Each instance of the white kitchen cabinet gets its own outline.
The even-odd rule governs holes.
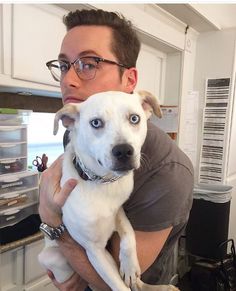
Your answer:
[[[57,59],[60,49],[61,42],[66,32],[65,26],[62,21],[62,17],[67,12],[54,6],[13,4],[12,9],[12,40],[13,38],[12,47],[12,78],[21,79],[33,82],[59,86],[50,75],[45,63],[50,60]]]
[[[34,4],[0,4],[0,15],[3,19],[0,23],[0,46],[2,50],[0,53],[0,90],[12,92],[24,91],[36,94],[38,90],[43,95],[60,97],[60,91],[59,84],[53,80],[45,64],[49,60],[57,58],[60,48],[61,42],[65,34],[66,30],[61,18],[67,14],[70,9],[74,10],[87,7],[85,4],[62,4],[58,5]],[[138,5],[119,4],[105,5],[92,4],[87,6],[122,12],[129,19],[133,20],[134,24],[137,28],[137,32],[152,42],[150,47],[146,41],[141,38],[142,44],[141,52],[138,60],[139,78],[137,89],[145,89],[154,93],[164,104],[166,81],[171,78],[165,78],[167,52],[179,52],[184,49],[185,36],[184,31],[185,27],[184,24],[175,19],[159,8],[155,5],[146,4]],[[179,91],[175,94],[179,98]],[[173,86],[168,84],[167,89]],[[178,99],[174,96],[174,100]]]
[[[165,103],[164,102],[164,96],[165,78],[166,58],[166,54],[145,44],[142,44],[139,56],[137,61],[138,77],[138,83],[136,89],[139,90],[146,90],[153,93],[156,97],[157,96],[161,104]]]
[[[27,88],[23,91],[40,90],[55,92],[59,97],[59,84],[53,80],[45,64],[49,60],[56,59],[60,50],[61,42],[65,34],[66,30],[62,20],[67,11],[56,6],[51,5],[1,4],[2,16],[2,33],[0,35],[3,49],[1,53],[2,59],[2,65],[0,62],[0,85],[6,87],[17,88]]]
[[[3,291],[16,291],[23,290],[23,261],[24,263],[23,254],[23,247],[21,247],[16,249],[0,254],[0,266],[1,270],[0,275],[0,290]]]
[[[42,268],[38,261],[37,255],[40,253],[43,248],[43,246],[44,240],[40,240],[25,246],[24,249],[24,283],[27,284],[32,282],[46,274],[45,273],[45,269]]]
[[[44,240],[39,240],[32,243],[0,254],[0,291],[42,291],[40,290],[48,291],[56,291],[56,289],[51,281],[46,274],[45,270],[41,267],[39,263],[37,258],[39,253],[42,249],[44,245]]]
[[[44,240],[39,240],[37,241],[32,243],[24,247],[24,263],[23,268],[24,266],[23,285],[24,291],[39,291],[43,290],[48,291],[55,291],[58,289],[56,289],[51,281],[46,274],[46,270],[39,264],[38,259],[38,254],[40,253],[44,246]]]
[[[54,291],[58,290],[53,284],[49,278],[45,278],[41,280],[40,281],[33,284],[29,286],[26,286],[24,289],[24,291]]]
[[[181,56],[181,52],[173,49],[171,52],[167,52],[164,48],[162,51],[156,48],[145,43],[145,41],[142,41],[141,49],[139,55],[137,62],[138,76],[138,81],[137,85],[136,90],[146,90],[152,92],[158,99],[161,105],[178,106],[179,102],[180,93],[181,75],[181,64],[182,60]]]

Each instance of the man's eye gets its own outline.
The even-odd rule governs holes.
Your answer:
[[[104,125],[102,120],[100,119],[94,119],[90,121],[91,126],[97,129],[100,128],[102,128]]]
[[[63,72],[67,72],[68,70],[68,65],[65,63],[60,63],[59,66],[60,71]]]
[[[138,124],[140,121],[140,116],[136,114],[131,114],[129,118],[130,122],[130,123],[134,124]]]
[[[83,63],[81,64],[82,70],[92,70],[96,68],[97,67],[97,63],[93,63],[87,62],[89,63]]]

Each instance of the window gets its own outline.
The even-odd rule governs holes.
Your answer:
[[[53,135],[53,129],[54,119],[55,113],[38,113],[32,112],[29,119],[28,130],[28,166],[33,169],[36,167],[31,165],[34,158],[39,155],[41,158],[44,153],[48,156],[48,166],[53,163],[56,158],[64,152],[63,145],[63,137],[65,129],[60,122],[59,130],[56,136]]]

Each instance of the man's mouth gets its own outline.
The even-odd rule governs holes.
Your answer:
[[[84,101],[85,100],[78,99],[80,98],[72,97],[69,96],[64,99],[64,104],[73,103],[80,103]]]

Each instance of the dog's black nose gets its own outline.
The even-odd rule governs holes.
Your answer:
[[[114,146],[114,148],[112,149],[112,153],[115,158],[119,161],[124,162],[128,160],[133,156],[134,150],[132,146],[128,144],[121,144]]]

